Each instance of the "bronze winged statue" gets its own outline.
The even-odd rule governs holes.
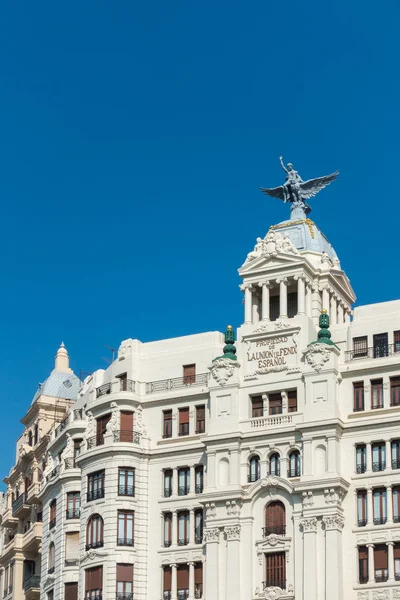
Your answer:
[[[311,212],[311,208],[304,200],[311,198],[337,178],[339,170],[329,175],[313,179],[308,180],[304,182],[297,171],[295,171],[292,164],[289,162],[286,168],[283,162],[282,157],[280,157],[280,162],[282,167],[286,174],[286,180],[285,184],[274,188],[260,188],[264,194],[292,203],[291,212],[291,217],[298,218],[305,217]]]

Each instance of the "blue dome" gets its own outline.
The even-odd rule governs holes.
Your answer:
[[[301,252],[308,251],[322,253],[326,253],[331,260],[339,260],[333,247],[325,236],[311,219],[303,219],[301,220],[291,220],[283,222],[271,227],[270,230],[276,231],[289,238],[295,247]]]
[[[81,381],[76,375],[71,372],[61,372],[54,369],[44,383],[39,384],[39,387],[34,396],[32,402],[32,404],[42,395],[65,399],[76,400],[78,397],[78,393],[81,385]]]

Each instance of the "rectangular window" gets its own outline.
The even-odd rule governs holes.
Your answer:
[[[367,450],[365,444],[359,444],[356,448],[356,472],[359,473],[364,473],[367,469]]]
[[[118,493],[119,496],[126,496],[135,497],[135,468],[121,467],[119,468]]]
[[[202,405],[200,406],[196,406],[196,433],[199,434],[205,433],[205,407],[206,406]]]
[[[165,600],[170,600],[171,596],[172,571],[172,568],[168,566],[169,567],[165,566],[163,568],[163,596]]]
[[[117,376],[116,377],[120,382],[120,391],[127,391],[127,373],[124,373]]]
[[[297,315],[298,309],[298,296],[297,292],[292,292],[287,294],[287,310],[288,318],[291,318]]]
[[[359,576],[359,584],[363,584],[368,582],[368,548],[365,546],[360,546],[358,549]]]
[[[181,496],[187,495],[189,494],[190,486],[190,469],[188,468],[181,468],[179,469],[178,470],[178,495]]]
[[[54,600],[54,590],[52,589],[53,590],[49,590],[46,595],[47,599],[48,600]]]
[[[124,546],[134,546],[134,511],[118,511],[118,524],[117,545]]]
[[[203,541],[203,510],[201,509],[197,509],[194,514],[194,518],[195,522],[194,524],[195,530],[195,543],[200,545]]]
[[[164,547],[170,547],[172,543],[172,513],[169,512],[164,514]]]
[[[388,333],[382,333],[378,334],[373,334],[373,354],[374,358],[384,357],[388,356]]]
[[[134,568],[132,564],[117,564],[116,583],[116,600],[133,600],[133,578]]]
[[[375,582],[386,582],[388,578],[388,548],[386,544],[377,544],[374,548],[374,555],[375,577]]]
[[[67,532],[65,535],[65,566],[77,566],[79,562],[79,535],[80,535],[78,531],[74,532]]]
[[[393,520],[396,524],[400,522],[400,486],[394,486],[392,489],[393,514]]]
[[[87,502],[100,498],[104,498],[105,490],[104,486],[105,482],[105,474],[104,469],[103,471],[99,471],[88,475],[87,498]]]
[[[178,513],[178,546],[188,545],[189,541],[189,511],[182,511]]]
[[[102,589],[103,567],[99,566],[90,569],[86,569],[85,574],[85,600],[101,600],[102,596]]]
[[[172,493],[172,489],[173,473],[172,469],[166,469],[168,470],[164,470],[164,497],[171,497]]]
[[[371,408],[374,409],[383,408],[383,379],[371,380]]]
[[[398,330],[393,332],[394,344],[394,352],[400,352],[400,330]]]
[[[282,412],[282,396],[280,392],[278,393],[268,394],[269,414],[272,415],[281,414]]]
[[[288,400],[288,412],[297,412],[297,390],[291,390],[287,392]]]
[[[49,518],[49,529],[51,529],[55,527],[56,523],[56,519],[57,503],[56,499],[55,499],[50,502]]]
[[[357,490],[357,505],[358,527],[367,526],[367,494],[366,490]]]
[[[120,411],[120,434],[119,441],[124,442],[133,443],[133,411]]]
[[[269,318],[270,316],[270,321],[274,321],[278,319],[280,312],[279,299],[279,295],[271,295],[270,298],[270,313]]]
[[[80,492],[67,492],[67,500],[66,519],[80,518]]]
[[[106,429],[107,425],[111,418],[111,413],[108,414],[103,416],[96,419],[96,441],[95,445],[97,446],[105,444],[104,443],[104,436],[106,432]]]
[[[185,436],[189,435],[189,409],[190,408],[186,407],[184,408],[180,408],[179,411],[179,430],[178,435],[181,436]]]
[[[203,491],[204,483],[204,470],[203,465],[197,465],[195,469],[195,493],[200,495]]]
[[[74,439],[74,465],[73,465],[75,468],[75,463],[76,459],[80,454],[82,441],[84,440],[80,439]]]
[[[361,337],[357,337],[353,338],[353,357],[355,358],[362,357],[366,357],[368,354],[368,340],[367,336],[359,336]]]
[[[364,384],[361,380],[361,382],[354,382],[353,385],[354,407],[355,412],[364,410]]]
[[[385,443],[378,442],[380,443],[375,443],[371,445],[372,451],[372,468],[373,472],[383,471],[386,467],[386,447]]]
[[[286,587],[285,558],[285,552],[280,552],[276,553],[266,553],[266,579],[264,587],[278,587],[285,591]]]
[[[375,488],[373,491],[373,499],[374,521],[375,525],[385,524],[387,521],[387,511],[386,492],[386,488]]]
[[[400,543],[395,543],[394,546],[394,569],[395,579],[396,581],[400,581]]]
[[[186,600],[189,596],[189,565],[185,564],[178,564],[177,569],[177,592],[178,600]]]
[[[183,368],[183,380],[184,384],[188,385],[194,383],[195,383],[196,375],[196,365],[194,364],[190,364],[188,365],[184,365]]]
[[[171,438],[172,436],[172,409],[168,410],[163,411],[163,438]]]
[[[392,469],[400,469],[400,439],[395,439],[397,440],[392,440],[391,445]]]
[[[263,415],[263,399],[261,395],[259,396],[255,396],[251,398],[252,412],[252,418],[262,417]]]
[[[202,562],[197,562],[194,564],[194,568],[195,590],[195,598],[202,598],[203,596],[203,566]]]
[[[390,379],[391,401],[390,400],[391,406],[400,406],[400,377],[394,377]]]

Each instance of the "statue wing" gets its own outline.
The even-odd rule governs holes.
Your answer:
[[[260,188],[262,192],[269,196],[284,200],[284,190],[283,186],[279,186],[279,187],[267,189],[263,188]]]
[[[329,175],[305,181],[307,182],[300,183],[301,194],[302,198],[308,199],[314,196],[338,177],[340,171],[337,171]]]

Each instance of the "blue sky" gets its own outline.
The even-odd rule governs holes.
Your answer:
[[[398,240],[396,175],[398,158],[400,86],[398,75],[398,2],[387,0],[380,4],[360,2],[264,2],[121,1],[43,2],[3,2],[0,11],[0,193],[2,229],[0,239],[0,360],[2,400],[7,416],[1,432],[0,470],[5,476],[13,460],[15,440],[23,429],[19,423],[38,385],[50,372],[57,347],[64,339],[76,373],[106,367],[107,345],[116,346],[127,337],[150,340],[240,325],[243,315],[237,270],[256,241],[271,225],[287,218],[288,208],[275,199],[263,196],[257,189],[282,183],[278,155],[293,163],[305,179],[340,170],[340,178],[312,201],[312,217],[333,243],[361,304],[398,298],[397,273]]]

